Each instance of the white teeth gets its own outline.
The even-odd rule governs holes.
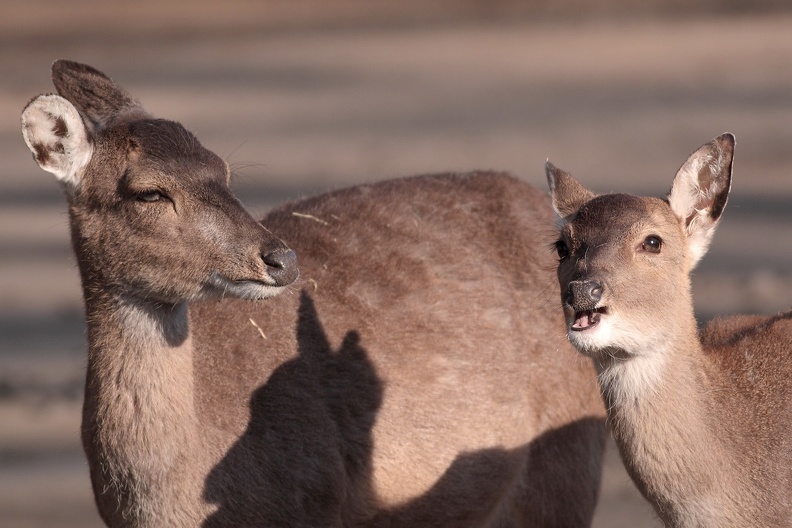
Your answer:
[[[600,320],[601,313],[598,311],[586,310],[588,311],[579,312],[575,314],[575,318],[571,326],[572,329],[577,330],[584,330],[596,325]]]
[[[581,328],[579,329],[585,328],[589,325],[591,318],[591,312],[587,311],[583,312],[575,313],[575,319],[573,324],[573,328]]]

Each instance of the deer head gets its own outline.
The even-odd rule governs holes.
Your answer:
[[[644,354],[648,350],[662,350],[674,335],[683,334],[688,339],[693,318],[689,279],[689,273],[705,253],[726,203],[730,187],[734,139],[731,134],[723,134],[694,152],[678,171],[666,200],[619,194],[595,195],[567,173],[548,163],[546,169],[554,209],[559,216],[560,236],[556,244],[559,261],[558,275],[570,342],[587,355],[622,358]]]
[[[23,137],[40,167],[53,174],[63,184],[69,202],[73,244],[79,260],[84,284],[97,284],[127,296],[167,303],[173,303],[231,295],[254,300],[273,296],[298,277],[295,254],[244,210],[229,188],[230,169],[224,161],[201,145],[195,136],[178,123],[151,117],[136,100],[102,73],[86,65],[60,60],[53,64],[53,80],[59,94],[39,95],[28,104],[22,115]]]

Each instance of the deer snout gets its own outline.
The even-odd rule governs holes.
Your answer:
[[[565,295],[565,302],[577,312],[590,311],[595,309],[601,300],[603,292],[603,286],[598,280],[574,280],[569,283]]]
[[[299,270],[297,264],[297,258],[295,252],[290,249],[282,248],[261,255],[266,268],[266,272],[274,281],[276,286],[284,286],[290,284],[296,280],[299,275]]]

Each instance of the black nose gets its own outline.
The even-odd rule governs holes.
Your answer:
[[[603,292],[603,286],[599,281],[593,280],[576,280],[569,283],[566,291],[565,302],[577,311],[593,310],[601,299]]]
[[[268,274],[274,281],[276,286],[284,286],[290,284],[296,280],[299,275],[299,270],[297,264],[297,258],[295,252],[289,249],[279,249],[261,256],[266,266],[266,270]]]

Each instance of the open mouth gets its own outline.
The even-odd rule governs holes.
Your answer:
[[[570,328],[573,331],[582,331],[591,329],[599,324],[602,314],[607,314],[607,308],[601,307],[593,310],[579,311],[575,313],[573,322]]]

